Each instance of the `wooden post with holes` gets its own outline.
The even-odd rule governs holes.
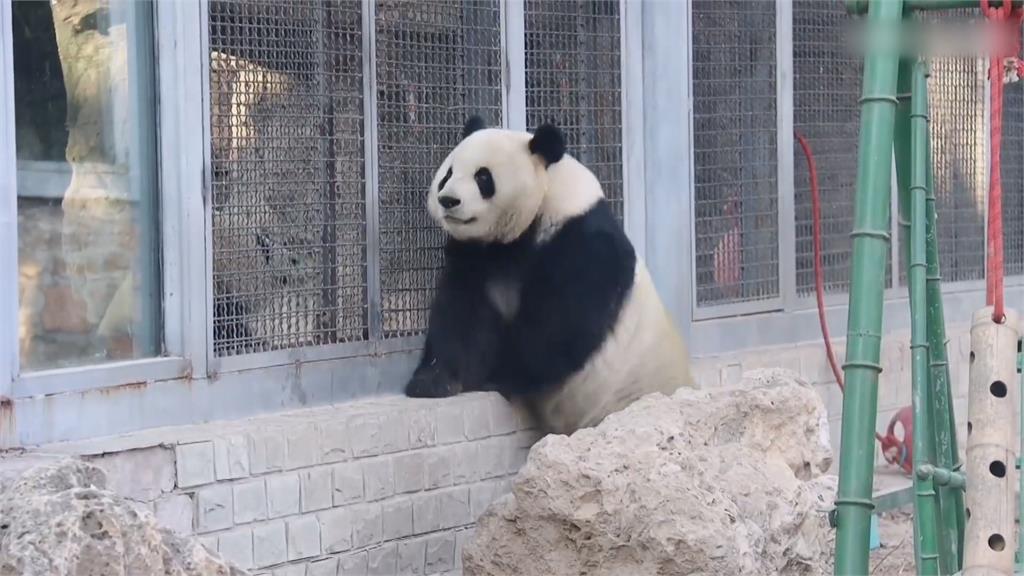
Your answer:
[[[1014,567],[1014,540],[1017,503],[1015,492],[1018,472],[1016,468],[1018,422],[1016,415],[1019,391],[1015,385],[1017,345],[1020,336],[1018,315],[1007,308],[1005,321],[1001,324],[993,321],[993,307],[987,306],[974,314],[971,330],[970,374],[968,397],[968,435],[966,445],[968,483],[966,493],[967,514],[963,576],[1012,575]]]

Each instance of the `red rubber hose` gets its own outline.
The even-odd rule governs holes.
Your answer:
[[[825,313],[824,294],[824,277],[821,252],[820,193],[817,175],[816,167],[811,149],[806,139],[799,133],[794,134],[802,149],[808,165],[812,208],[812,225],[814,275],[819,321],[828,361],[830,365],[835,379],[841,391],[845,392],[843,374],[836,359],[830,337]],[[876,431],[875,436],[885,450],[887,444],[887,439]]]

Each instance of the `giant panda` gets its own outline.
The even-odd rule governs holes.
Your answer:
[[[616,220],[596,175],[566,152],[564,134],[553,124],[541,125],[532,133],[486,127],[478,116],[467,119],[460,140],[434,174],[426,204],[431,217],[446,232],[445,263],[429,313],[426,340],[418,366],[404,389],[407,396],[439,398],[472,391],[498,391],[507,399],[525,406],[545,433],[567,434],[589,427],[648,393],[666,393],[693,384],[687,348],[664,308],[647,270]]]

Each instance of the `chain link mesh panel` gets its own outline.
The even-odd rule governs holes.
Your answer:
[[[359,2],[324,2],[308,0],[211,0],[209,7],[213,239],[214,349],[221,356],[367,339],[367,333],[363,129],[363,91],[361,11]]]
[[[929,83],[930,131],[937,217],[937,229],[941,272],[944,282],[979,280],[985,277],[985,233],[987,182],[987,131],[986,92],[987,64],[982,57],[940,55],[931,59],[931,75]],[[923,22],[969,23],[981,17],[976,8],[936,13],[918,13]],[[900,271],[901,284],[906,285],[906,271],[901,262]]]
[[[844,293],[849,289],[851,267],[853,219],[860,122],[860,99],[863,74],[863,56],[851,50],[847,35],[852,19],[835,5],[814,0],[795,0],[793,10],[794,128],[807,139],[813,153],[818,175],[820,198],[822,263],[825,293]],[[809,171],[803,149],[795,142],[794,161],[796,244],[795,260],[797,292],[802,296],[813,295],[815,290],[812,210]],[[887,286],[891,284],[891,259],[886,262]]]
[[[554,122],[564,131],[570,152],[596,174],[620,222],[623,215],[623,180],[620,0],[527,0],[524,5],[525,17],[525,62],[527,127],[532,130],[544,122]]]
[[[443,232],[430,219],[425,204],[430,182],[438,166],[457,143],[466,117],[479,113],[491,126],[502,125],[500,8],[497,0],[379,0],[376,4],[376,67],[378,110],[378,157],[380,238],[383,334],[388,338],[416,334],[425,330],[431,298],[443,261]]]
[[[1024,275],[1024,81],[1007,85],[1004,94],[1004,106],[1002,154],[1004,253],[1005,275]]]
[[[694,0],[692,9],[693,27],[693,56],[696,260],[697,303],[701,306],[770,299],[779,295],[778,210],[776,124],[776,68],[775,3],[771,0]]]

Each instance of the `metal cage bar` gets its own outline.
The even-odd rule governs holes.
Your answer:
[[[617,217],[622,221],[624,205],[622,90],[621,0],[525,0],[524,12],[526,95],[526,123],[529,130],[544,122],[554,121],[564,132],[570,152],[596,174]]]
[[[1024,277],[1024,81],[1005,85],[1004,92],[1002,151],[1002,179],[1005,192],[1002,199],[1004,236],[1004,264],[1006,277],[1013,276]]]
[[[647,188],[644,168],[645,152],[644,123],[644,65],[642,20],[644,7],[642,3],[620,0],[620,22],[622,54],[621,62],[622,78],[622,121],[623,189],[623,215],[625,231],[633,243],[638,256],[646,259],[647,209]]]
[[[776,3],[764,0],[694,0],[692,8],[693,46],[693,99],[695,178],[695,263],[697,316],[705,317],[714,313],[701,308],[718,307],[723,314],[762,311],[780,304],[779,216],[777,162],[777,85]]]
[[[457,142],[465,119],[472,114],[480,114],[490,126],[502,126],[503,93],[502,86],[500,6],[498,0],[475,0],[471,2],[440,0],[409,2],[402,0],[377,0],[375,20],[376,48],[375,61],[378,135],[377,150],[382,304],[381,313],[384,339],[420,335],[425,329],[433,290],[443,264],[443,232],[429,218],[424,204],[427,186],[438,166]]]
[[[15,121],[14,73],[13,63],[12,6],[10,1],[0,2],[0,189],[5,191],[0,197],[0,401],[9,401],[13,393],[13,383],[19,369],[17,321],[18,317],[18,265],[17,248],[18,244],[17,223]],[[10,439],[0,433],[0,448],[5,448]],[[5,406],[0,405],[0,418],[7,419]]]
[[[797,297],[796,283],[795,234],[795,177],[796,165],[793,100],[794,96],[794,0],[776,0],[776,57],[777,171],[778,201],[777,215],[778,229],[778,263],[779,289],[784,309],[792,309]]]
[[[378,167],[378,108],[375,58],[376,52],[376,4],[374,0],[362,0],[362,27],[363,33],[362,62],[364,73],[364,128],[365,140],[364,147],[365,193],[367,228],[367,288],[368,334],[371,342],[380,342],[383,331],[381,309],[381,292],[379,187],[380,177]]]
[[[856,146],[859,123],[858,103],[863,63],[859,55],[848,49],[845,34],[852,19],[843,11],[814,0],[794,0],[794,28],[793,41],[794,63],[794,108],[795,128],[807,138],[813,150],[818,172],[821,198],[822,264],[826,294],[844,294],[848,291],[852,245],[849,233],[852,228],[854,191],[857,165]],[[795,174],[796,244],[796,288],[801,298],[814,295],[814,275],[811,201],[808,172],[802,154],[799,150]]]
[[[525,0],[506,0],[503,4],[504,9],[502,24],[503,28],[505,72],[504,76],[505,88],[505,127],[515,130],[527,130],[526,108],[525,33]]]
[[[935,183],[936,209],[943,223],[937,230],[941,268],[946,283],[984,280],[986,254],[985,245],[988,151],[988,122],[986,90],[986,63],[983,57],[940,54],[931,59],[931,77],[929,82],[930,134]],[[970,23],[984,17],[977,9],[965,8],[947,12],[924,12],[916,14],[922,23]],[[901,266],[900,285],[906,284],[905,266]]]
[[[209,282],[207,250],[208,233],[205,206],[203,166],[208,138],[203,124],[207,116],[203,101],[206,56],[203,50],[205,42],[180,42],[179,38],[193,38],[205,35],[202,3],[160,3],[156,3],[159,106],[160,225],[162,229],[165,341],[168,354],[184,356],[189,362],[189,371],[193,374],[206,374],[209,348],[207,298]]]
[[[363,107],[362,12],[359,2],[332,3],[325,0],[209,0],[211,140],[212,144],[211,183],[214,350],[218,357],[368,340],[367,251]]]

